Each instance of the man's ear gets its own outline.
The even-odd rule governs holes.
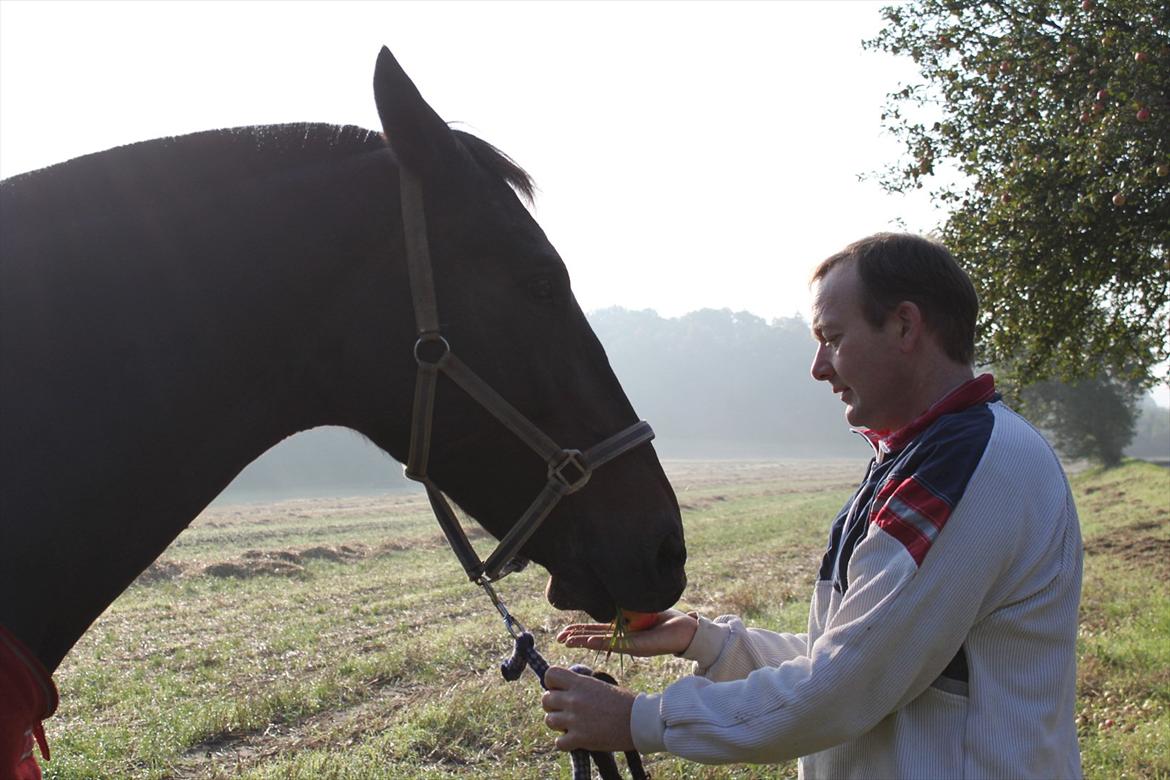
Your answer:
[[[425,101],[388,48],[382,47],[377,60],[374,77],[375,100],[384,133],[399,162],[425,181],[440,175],[444,164],[449,164],[456,152],[456,143],[453,135],[445,123]]]
[[[902,301],[895,308],[891,315],[900,347],[903,352],[908,352],[915,348],[924,336],[925,324],[920,306],[911,301]]]

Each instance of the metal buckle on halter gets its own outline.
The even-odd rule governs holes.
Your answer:
[[[572,493],[584,486],[590,479],[592,471],[583,461],[581,451],[574,449],[566,449],[561,451],[561,460],[554,462],[550,462],[548,468],[548,477],[550,481],[556,480],[566,488],[566,493]],[[578,474],[566,476],[565,469],[571,467],[576,470]]]
[[[524,625],[511,614],[492,586],[491,581],[482,576],[474,582],[478,585],[483,588],[493,605],[503,618],[505,626],[509,633],[513,638],[517,638],[526,631]]]
[[[416,361],[419,365],[427,364],[436,365],[451,349],[449,344],[443,336],[436,332],[428,332],[420,335],[413,350]],[[432,345],[441,350],[432,360],[430,354],[424,355],[424,351]]]

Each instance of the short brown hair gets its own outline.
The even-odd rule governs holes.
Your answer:
[[[819,281],[838,265],[851,259],[855,262],[866,295],[862,302],[864,318],[875,328],[882,327],[890,313],[904,300],[917,305],[928,328],[935,334],[948,357],[959,363],[973,364],[975,329],[978,308],[977,294],[970,278],[943,244],[913,234],[879,233],[855,242],[822,262],[813,273],[810,282]]]

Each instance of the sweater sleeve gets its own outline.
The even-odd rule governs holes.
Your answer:
[[[771,665],[758,665],[746,677],[718,682],[704,677],[685,677],[658,694],[638,696],[630,723],[637,747],[646,753],[661,750],[704,763],[746,762],[771,763],[808,755],[859,736],[926,690],[956,654],[983,607],[988,594],[1009,567],[1022,534],[1020,505],[1004,504],[1027,486],[1001,487],[966,496],[955,512],[939,505],[935,518],[920,502],[926,479],[911,478],[899,482],[875,503],[866,537],[856,547],[849,565],[849,587],[843,599],[828,582],[819,582],[815,599],[840,599],[822,633],[805,652]],[[924,519],[947,531],[930,540],[909,544],[895,521],[914,524]],[[735,628],[727,626],[723,649],[739,654],[730,638]],[[709,671],[733,666],[720,657],[707,666]],[[914,505],[923,513],[911,517]]]
[[[725,615],[713,620],[699,616],[699,625],[691,644],[681,655],[695,662],[694,673],[714,681],[741,679],[756,669],[779,664],[808,652],[808,634],[779,633],[745,626],[739,616]]]
[[[695,662],[694,673],[713,681],[741,680],[755,670],[780,664],[805,654],[808,650],[808,634],[781,633],[746,627],[738,616],[726,615],[712,620],[698,615],[699,626],[691,643],[681,656]],[[660,716],[661,694],[640,694],[636,700],[631,715],[631,731],[640,753],[663,751],[664,725]]]

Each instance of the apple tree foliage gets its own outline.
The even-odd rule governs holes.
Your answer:
[[[1104,375],[1136,387],[1150,386],[1168,355],[1170,288],[1170,9],[1165,0],[915,0],[882,9],[887,25],[865,47],[913,58],[922,79],[890,93],[882,120],[905,147],[904,157],[878,175],[889,192],[926,187],[949,214],[939,235],[971,272],[981,297],[980,362],[991,364],[1016,389],[1046,379],[1076,380]]]

